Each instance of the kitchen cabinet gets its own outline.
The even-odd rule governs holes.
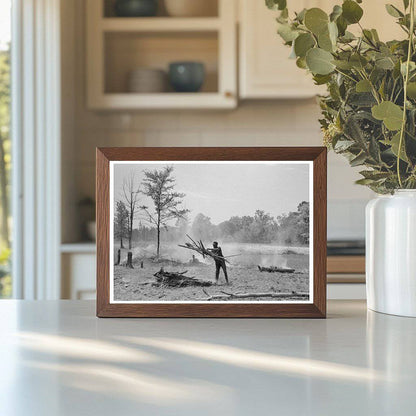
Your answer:
[[[94,243],[77,243],[73,244],[61,244],[61,271],[62,275],[61,296],[63,299],[84,300],[95,299],[96,281],[96,258],[95,253],[96,249]]]
[[[290,48],[284,45],[281,39],[276,32],[277,27],[275,18],[279,12],[268,10],[263,1],[239,0],[239,94],[242,99],[306,98],[315,96],[319,90],[314,84],[310,75],[296,66],[295,61],[289,58]],[[303,0],[294,0],[289,3],[291,10],[301,10],[306,7],[312,7],[322,2]]]
[[[290,50],[276,33],[277,26],[275,18],[279,12],[268,10],[263,1],[249,0],[239,0],[239,94],[241,99],[269,99],[306,98],[314,96],[325,91],[323,87],[315,86],[310,75],[304,70],[297,67],[294,60],[289,59]],[[387,40],[395,38],[403,38],[404,34],[385,9],[384,4],[374,1],[368,1],[361,4],[364,10],[364,15],[361,23],[365,28],[377,28],[381,40]],[[328,12],[332,10],[333,4],[340,4],[340,1],[332,0],[292,0],[288,2],[290,12],[299,11],[304,8],[319,7]],[[401,0],[395,0],[391,2],[401,9],[403,5]],[[357,33],[360,29],[357,25],[348,27],[351,31]]]
[[[198,17],[170,17],[162,13],[155,17],[120,17],[114,16],[111,0],[88,0],[86,4],[87,9],[87,46],[86,51],[87,73],[87,104],[89,109],[150,109],[185,109],[234,108],[237,104],[237,78],[236,9],[234,0],[206,0],[217,2],[218,16]],[[151,93],[128,92],[127,79],[132,71],[145,68],[168,71],[169,63],[177,61],[200,61],[205,65],[206,78],[201,91],[192,93],[178,93],[166,88],[165,92]]]

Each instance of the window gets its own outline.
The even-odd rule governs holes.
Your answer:
[[[10,186],[11,164],[10,112],[10,54],[11,32],[11,0],[0,0],[0,298],[6,298],[11,297],[12,291],[10,256],[11,252],[10,231],[11,220],[10,215]]]

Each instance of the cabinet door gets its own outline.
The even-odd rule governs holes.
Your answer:
[[[277,26],[275,18],[279,13],[268,9],[263,0],[239,0],[240,19],[239,84],[241,98],[304,98],[316,95],[319,90],[314,84],[310,75],[296,66],[295,60],[289,58],[290,50],[276,33]],[[293,0],[289,2],[291,12],[301,10],[306,7],[312,7],[311,2],[316,5],[321,2],[306,0]]]
[[[276,33],[277,25],[275,19],[278,13],[267,9],[263,0],[239,0],[240,26],[240,54],[239,85],[241,98],[299,98],[310,97],[324,91],[314,85],[310,75],[296,66],[295,61],[289,58],[290,50]],[[386,11],[384,3],[373,0],[361,3],[364,10],[364,14],[361,24],[367,28],[377,28],[380,38],[384,41],[403,38],[404,34],[393,19]],[[319,7],[327,12],[331,11],[334,4],[340,4],[340,1],[332,0],[292,0],[288,2],[290,12],[299,11],[304,8]],[[358,25],[353,25],[348,29],[357,34],[361,31]],[[402,0],[393,0],[389,2],[402,9]]]

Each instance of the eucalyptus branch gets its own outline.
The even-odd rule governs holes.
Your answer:
[[[414,15],[415,11],[414,8],[414,4],[415,0],[410,0],[410,26],[408,42],[408,47],[406,65],[406,69],[404,79],[404,84],[403,89],[404,95],[402,123],[400,134],[399,144],[397,158],[397,172],[398,180],[400,187],[403,187],[400,169],[400,160],[403,145],[405,128],[406,126],[406,112],[408,100],[407,95],[407,86],[409,79],[409,71],[412,54],[413,47],[414,27]]]
[[[360,73],[363,78],[363,79],[367,80],[370,85],[372,93],[373,96],[378,104],[380,103],[380,101],[378,93],[370,79],[365,71],[365,70],[362,66],[362,71],[361,69]]]
[[[355,83],[359,82],[358,81],[352,77],[338,69],[339,68],[335,68],[335,71],[339,73],[349,79]]]
[[[361,23],[364,12],[360,1],[342,1],[342,6],[336,4],[331,15],[316,6],[305,10],[301,19],[284,19],[285,29],[278,32],[288,45],[294,43],[286,41],[291,38],[293,32],[297,32],[295,55],[303,60],[304,66],[314,77],[318,84],[326,84],[328,91],[327,96],[320,96],[320,102],[322,117],[320,121],[325,143],[332,143],[334,151],[347,157],[354,166],[366,166],[368,170],[363,171],[364,179],[361,183],[382,194],[392,193],[395,189],[416,187],[416,152],[414,147],[406,147],[408,138],[411,142],[416,135],[413,131],[410,110],[416,107],[415,85],[416,73],[412,68],[415,52],[415,14],[416,0],[404,0],[405,11],[403,16],[394,6],[387,7],[387,11],[407,34],[405,41],[397,40],[384,41],[380,40],[373,29],[366,30]],[[286,7],[286,0],[266,0],[269,7],[274,10],[277,5]],[[351,24],[362,29],[360,35],[350,36],[346,30]],[[390,175],[380,176],[381,170],[386,170]],[[321,34],[326,34],[321,43],[317,41]],[[286,8],[282,17],[287,18],[288,12]],[[338,33],[333,29],[334,22],[338,27]],[[412,117],[416,117],[416,111],[412,111]],[[395,65],[401,65],[400,72]]]

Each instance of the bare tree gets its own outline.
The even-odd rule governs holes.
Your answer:
[[[147,220],[152,224],[156,226],[157,234],[157,258],[160,254],[160,232],[162,226],[166,228],[169,221],[180,218],[184,218],[190,210],[180,207],[186,194],[174,192],[175,180],[172,176],[173,166],[167,166],[160,170],[144,171],[144,177],[142,184],[142,193],[151,198],[154,204],[154,211],[145,205],[140,207],[147,215]]]
[[[114,219],[114,237],[119,238],[120,242],[120,248],[124,248],[123,239],[129,237],[129,213],[123,201],[117,201],[115,214]]]
[[[136,214],[139,209],[138,202],[139,204],[139,188],[136,184],[136,180],[134,172],[131,172],[128,177],[124,178],[122,192],[125,204],[128,214],[128,235],[129,249],[133,248],[132,247],[132,239],[134,219]]]

